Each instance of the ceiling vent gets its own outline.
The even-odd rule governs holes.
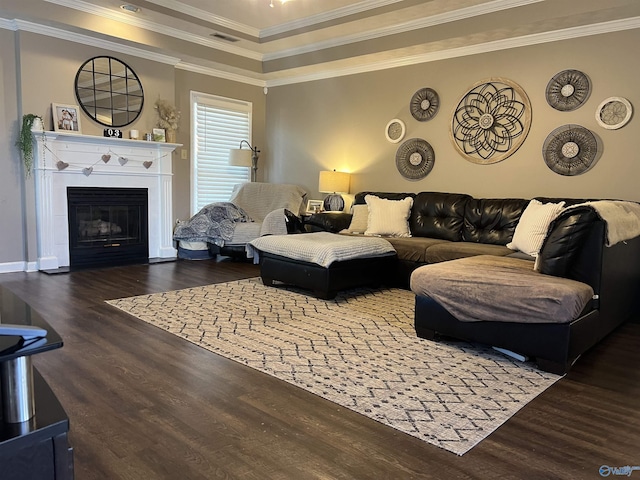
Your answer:
[[[211,34],[212,37],[225,41],[230,42],[236,42],[240,39],[216,32]]]

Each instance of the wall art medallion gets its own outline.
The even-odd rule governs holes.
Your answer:
[[[412,138],[401,144],[396,153],[396,166],[401,175],[405,178],[412,180],[418,180],[427,176],[431,171],[435,162],[435,154],[433,148],[427,141],[417,138]]]
[[[542,152],[545,162],[550,169],[556,173],[566,176],[572,176],[581,174],[592,168],[598,152],[597,141],[594,135],[591,131],[584,127],[577,125],[568,124],[557,128],[548,135],[544,143]]]
[[[388,141],[392,143],[398,143],[404,138],[406,130],[406,126],[401,120],[397,119],[393,119],[386,125],[385,130],[385,135]]]
[[[450,134],[455,147],[467,160],[479,164],[491,164],[499,162],[514,154],[525,140],[529,132],[531,121],[531,103],[525,91],[516,83],[507,79],[493,78],[475,84],[461,99],[453,112]]]
[[[576,70],[565,70],[554,75],[549,82],[546,89],[546,99],[549,105],[555,109],[561,111],[571,111],[576,109],[585,103],[589,96],[591,88],[589,78],[583,72]]]
[[[440,103],[438,94],[432,88],[422,88],[413,95],[410,102],[410,112],[415,119],[419,121],[425,121],[429,120],[435,116],[439,108]]]
[[[610,97],[603,101],[597,108],[595,117],[598,124],[606,129],[618,129],[624,126],[630,121],[633,111],[631,103],[627,99],[620,97]]]

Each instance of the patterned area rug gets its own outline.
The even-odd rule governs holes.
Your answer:
[[[413,327],[414,295],[409,291],[397,289],[357,289],[344,292],[332,300],[319,300],[297,289],[265,287],[258,278],[107,301],[112,305],[147,322],[221,355],[288,382],[396,429],[457,454],[463,455],[561,377],[537,370],[533,365],[515,361],[491,349],[460,342],[433,342],[417,338]]]

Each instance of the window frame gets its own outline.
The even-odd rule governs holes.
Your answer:
[[[199,205],[199,200],[202,201],[201,194],[198,190],[198,179],[200,163],[199,158],[199,138],[198,105],[208,106],[220,110],[226,110],[235,114],[246,115],[246,129],[229,139],[225,139],[223,143],[217,144],[224,149],[239,148],[242,140],[246,140],[252,146],[252,126],[253,106],[252,102],[200,92],[190,91],[190,115],[191,121],[190,144],[191,153],[190,168],[190,210],[192,215],[198,212],[204,205]],[[229,196],[231,193],[233,185],[251,181],[251,168],[232,166],[224,164],[224,172],[235,177],[229,184]],[[210,201],[228,201],[228,198],[214,198]],[[218,167],[222,167],[220,160],[220,155],[218,155]]]

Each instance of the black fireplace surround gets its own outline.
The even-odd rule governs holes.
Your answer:
[[[67,187],[70,267],[74,269],[122,265],[138,263],[147,263],[149,258],[148,231],[148,190],[144,188]]]

